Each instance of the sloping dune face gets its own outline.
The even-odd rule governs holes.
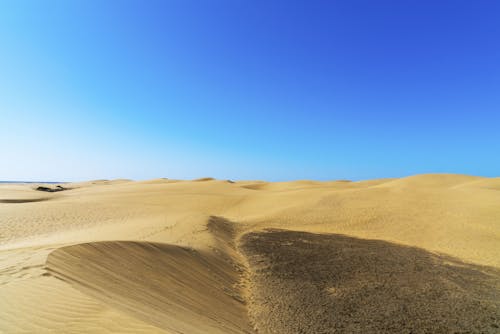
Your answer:
[[[238,273],[231,264],[209,254],[182,247],[156,243],[117,241],[91,243],[65,247],[51,253],[47,261],[47,267],[50,273],[68,282],[78,289],[113,307],[128,313],[146,322],[175,333],[251,333],[242,299],[235,287],[238,282]]]
[[[171,180],[129,181],[95,181],[64,185],[66,191],[50,192],[36,191],[33,185],[0,185],[0,333],[84,333],[88,334],[127,333],[395,333],[500,333],[499,287],[500,283],[500,179],[435,174],[355,182],[332,181],[328,182],[302,181],[280,182],[215,180],[210,178],[194,181]]]
[[[242,249],[249,259],[251,271],[252,292],[250,311],[259,333],[460,333],[465,332],[490,333],[498,332],[500,327],[500,270],[488,267],[470,265],[451,257],[433,254],[417,248],[403,246],[376,240],[365,240],[339,235],[331,235],[279,230],[250,233],[242,238]]]

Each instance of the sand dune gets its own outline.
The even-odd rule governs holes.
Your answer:
[[[465,184],[476,181],[482,180],[483,178],[474,176],[453,174],[427,174],[423,175],[417,175],[385,182],[379,186],[381,187],[400,188],[441,188],[441,189]]]
[[[206,178],[190,181],[160,179],[137,182],[127,180],[93,181],[65,185],[69,190],[54,193],[36,192],[34,185],[1,184],[0,192],[0,333],[390,333],[500,333],[500,178],[485,178],[462,175],[434,174],[403,178],[353,182],[339,181],[319,182],[306,180],[285,182],[243,181],[231,182]]]
[[[155,243],[124,241],[88,243],[65,247],[51,253],[47,261],[47,268],[51,274],[70,283],[76,288],[117,309],[162,328],[181,333],[250,333],[249,323],[242,299],[235,287],[238,282],[238,270],[230,264],[211,254],[184,247]]]

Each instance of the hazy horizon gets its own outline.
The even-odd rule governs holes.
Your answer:
[[[316,179],[312,178],[308,179],[282,179],[278,181],[274,181],[266,179],[240,179],[236,178],[232,179],[226,178],[213,178],[214,180],[241,181],[252,181],[275,182],[284,182],[307,181],[325,182],[332,181],[345,181],[354,182],[388,179],[402,179],[417,176],[443,175],[444,176],[449,175],[477,177],[481,177],[494,179],[500,177],[499,175],[488,176],[465,174],[441,173],[424,173],[422,174],[415,174],[398,176],[367,179],[341,179],[337,178],[325,179]],[[98,179],[84,179],[67,181],[69,180],[58,180],[60,181],[52,180],[0,180],[0,183],[5,184],[38,184],[36,183],[44,184],[58,184],[79,182],[102,181],[129,180],[133,182],[139,181],[145,181],[162,179],[169,180],[192,181],[207,179],[212,179],[211,175],[206,177],[192,178],[180,178],[158,177],[138,179],[124,178]]]

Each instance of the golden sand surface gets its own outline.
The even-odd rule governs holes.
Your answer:
[[[446,174],[428,174],[402,178],[352,182],[343,180],[324,182],[303,180],[291,182],[233,181],[204,178],[191,181],[160,179],[145,181],[101,180],[61,185],[67,190],[54,192],[36,191],[37,184],[0,184],[0,333],[364,333],[500,333],[500,179]]]

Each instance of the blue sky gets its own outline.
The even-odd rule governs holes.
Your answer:
[[[13,1],[0,2],[0,180],[77,180],[101,178],[192,178],[206,176],[236,179],[359,179],[402,176],[419,173],[442,172],[500,176],[500,1],[421,0],[267,1],[226,0],[132,1]]]

